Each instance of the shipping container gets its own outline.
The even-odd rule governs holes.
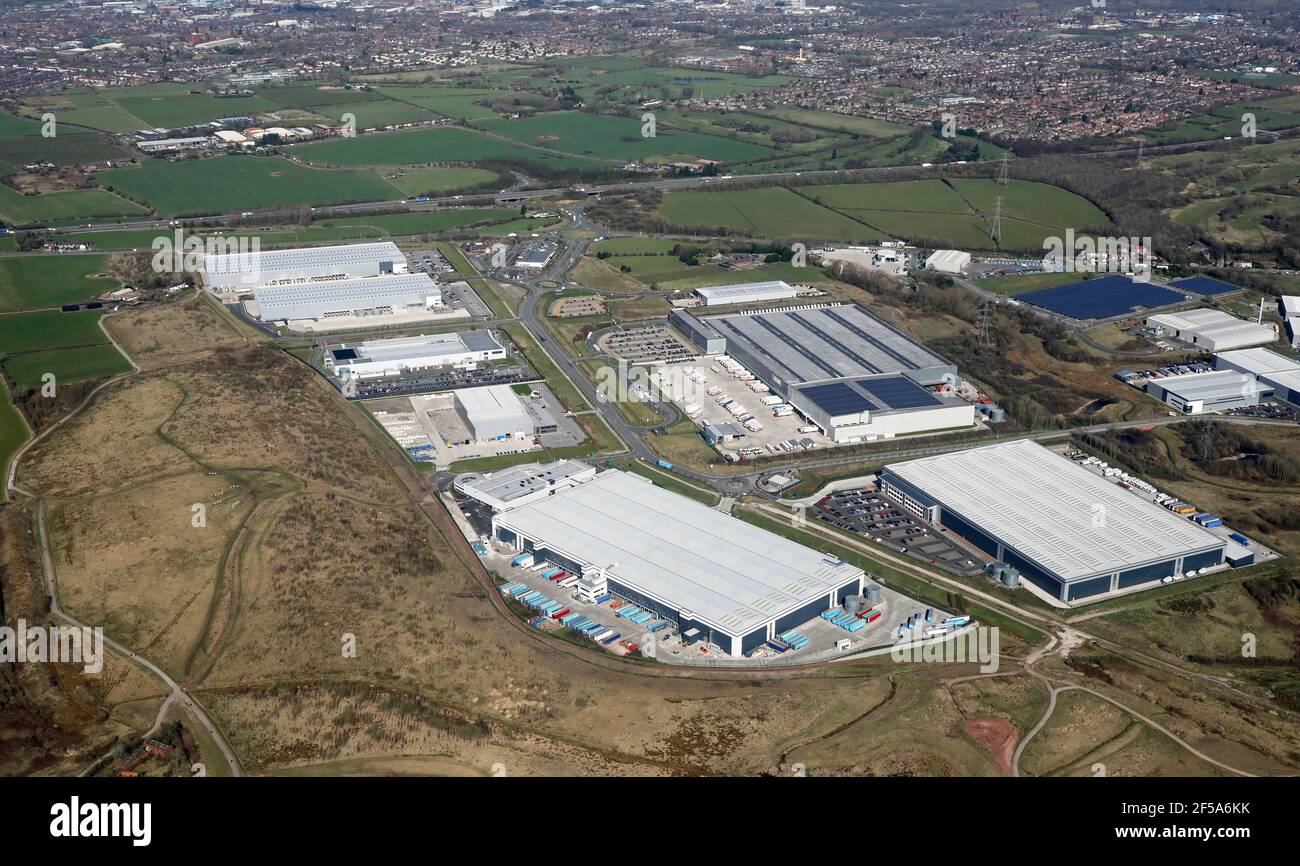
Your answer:
[[[1240,533],[1233,532],[1228,535],[1230,539],[1244,546],[1249,546],[1249,539]]]
[[[599,605],[607,602],[611,600],[613,596],[610,594],[604,594],[595,599],[595,604]]]
[[[512,560],[512,564],[517,567],[527,567],[534,564],[534,557],[532,553],[523,553],[516,556]]]
[[[603,640],[615,634],[614,629],[605,628],[595,633],[592,637],[592,639],[598,641]]]
[[[565,607],[560,610],[556,612],[551,615],[553,619],[560,620],[571,612],[569,608]]]
[[[556,584],[561,588],[568,588],[577,584],[582,579],[575,575],[571,575]]]
[[[865,619],[865,623],[871,623],[876,621],[882,616],[881,612],[875,612]]]
[[[602,643],[605,645],[611,645],[621,637],[621,633],[615,633],[608,637],[603,639]]]

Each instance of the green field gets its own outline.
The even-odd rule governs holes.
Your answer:
[[[0,478],[7,478],[8,467],[13,455],[28,438],[28,430],[22,415],[13,405],[9,394],[4,383],[0,382]],[[0,483],[0,502],[6,501],[7,497],[6,485]]]
[[[874,240],[889,236],[955,248],[992,249],[993,215],[997,195],[1003,196],[1001,249],[1041,250],[1045,237],[1061,235],[1066,228],[1083,229],[1110,225],[1104,213],[1089,201],[1073,193],[1047,184],[1013,181],[1004,188],[992,180],[941,180],[937,179],[869,184],[840,184],[746,190],[675,191],[664,194],[659,215],[672,224],[693,227],[729,227],[753,235],[775,238],[790,237],[846,241]]]
[[[649,237],[612,237],[598,242],[594,245],[593,252],[606,252],[613,255],[662,254],[670,251],[680,242],[669,239]]]
[[[171,128],[207,122],[217,118],[245,115],[250,116],[277,109],[276,103],[257,95],[252,96],[220,98],[202,92],[202,86],[176,83],[165,83],[123,88],[111,88],[101,91],[99,95],[149,126]]]
[[[1280,98],[1234,104],[1217,108],[1207,114],[1192,118],[1171,129],[1154,131],[1152,135],[1159,140],[1175,142],[1205,140],[1228,137],[1237,138],[1243,135],[1243,115],[1247,113],[1254,115],[1257,130],[1275,131],[1300,126],[1300,96],[1287,96]]]
[[[828,111],[790,107],[775,107],[757,112],[763,116],[768,116],[798,124],[832,130],[870,138],[890,138],[910,132],[910,127],[900,124],[887,121],[841,114]]]
[[[497,116],[491,109],[476,104],[481,101],[510,101],[519,99],[521,94],[507,90],[462,88],[435,85],[431,86],[386,86],[380,88],[380,92],[394,99],[414,104],[440,115],[467,121],[490,118]]]
[[[39,388],[46,373],[54,374],[56,382],[66,384],[127,372],[131,367],[111,343],[97,346],[63,348],[23,353],[7,357],[0,364],[6,374],[18,387]]]
[[[279,157],[220,156],[208,159],[179,161],[174,163],[152,160],[138,166],[111,170],[100,174],[101,183],[135,200],[147,202],[161,216],[225,213],[276,206],[320,205],[397,199],[402,197],[400,190],[367,171],[312,169]]]
[[[757,189],[730,191],[670,191],[663,196],[660,215],[671,224],[687,227],[727,227],[758,236],[774,238],[814,238],[830,240],[861,242],[881,239],[881,233],[836,211],[820,206],[783,186]]]
[[[1014,295],[1043,288],[1066,284],[1084,279],[1088,275],[1071,272],[1061,272],[1059,273],[1039,273],[994,277],[978,280],[976,284],[984,290],[1005,295]]]
[[[60,311],[40,311],[0,315],[0,351],[9,353],[83,345],[100,344],[107,342],[107,338],[98,325],[101,311],[82,311],[66,314]]]
[[[479,127],[529,145],[549,148],[591,157],[627,161],[645,161],[672,156],[706,158],[726,163],[761,158],[772,151],[754,144],[714,136],[657,127],[655,137],[642,137],[642,122],[631,118],[566,111],[548,113],[516,120],[498,119],[478,121]]]
[[[485,169],[458,167],[454,168],[404,168],[401,176],[385,175],[383,179],[397,188],[407,196],[429,195],[437,197],[459,191],[499,183],[498,173]]]
[[[101,189],[73,190],[50,192],[32,196],[24,195],[6,185],[0,185],[0,219],[15,226],[32,226],[106,217],[141,215],[148,213],[144,207]]]
[[[424,165],[443,163],[463,163],[499,160],[533,162],[555,170],[609,168],[606,164],[571,156],[549,154],[468,130],[452,127],[432,127],[307,143],[293,148],[294,156],[314,164],[346,167],[369,166]]]
[[[85,301],[119,287],[119,283],[111,278],[95,278],[90,275],[102,272],[107,264],[109,255],[85,255],[39,256],[6,257],[0,259],[0,312],[38,309]]]
[[[435,114],[423,108],[385,99],[356,102],[348,102],[326,106],[314,110],[336,121],[345,122],[345,115],[351,115],[355,122],[357,131],[379,128],[392,125],[432,121],[438,119]]]

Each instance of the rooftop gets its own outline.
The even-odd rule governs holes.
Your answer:
[[[811,382],[937,367],[950,367],[951,363],[859,306],[851,304],[721,315],[704,319],[728,339],[728,349],[743,349],[769,366],[773,372],[789,383]]]
[[[788,297],[793,297],[797,296],[797,290],[781,280],[702,287],[695,289],[696,294],[715,304],[726,304],[733,298],[740,299],[757,294],[778,294]]]
[[[204,254],[202,266],[209,287],[251,286],[287,278],[306,279],[344,275],[361,276],[406,270],[405,257],[393,242],[380,242],[259,251]]]
[[[839,381],[799,387],[797,391],[832,416],[865,412],[881,412],[902,411],[943,405],[943,401],[902,374],[895,374],[861,379]]]
[[[350,344],[341,344],[331,350],[336,360],[389,361],[398,361],[436,356],[448,356],[468,352],[491,351],[503,349],[501,345],[488,331],[469,331],[456,333],[380,339]]]
[[[508,504],[516,500],[526,498],[542,490],[570,485],[574,479],[585,474],[594,474],[594,468],[577,461],[561,460],[546,464],[532,463],[507,468],[484,475],[468,474],[459,476],[455,479],[457,487],[488,499]]]
[[[771,619],[798,608],[861,575],[861,569],[656,486],[636,475],[607,469],[588,482],[497,516],[498,522],[576,560],[607,568],[610,578],[688,612],[734,635],[744,635]]]
[[[1032,441],[1019,440],[889,465],[888,471],[918,487],[942,505],[1066,581],[1163,561],[1190,552],[1213,550],[1224,542],[1206,530],[1118,486]]]
[[[1259,375],[1300,369],[1300,359],[1286,356],[1265,348],[1249,348],[1218,353],[1217,358],[1219,362],[1234,369]]]
[[[1245,396],[1255,397],[1260,386],[1254,376],[1234,370],[1217,370],[1210,372],[1193,373],[1150,380],[1158,387],[1189,401],[1214,399],[1229,394],[1239,393]]]
[[[297,282],[257,287],[253,293],[258,306],[259,316],[264,320],[315,318],[322,307],[327,311],[411,304],[428,297],[441,297],[441,291],[436,283],[425,273],[404,273],[388,275],[324,281]]]

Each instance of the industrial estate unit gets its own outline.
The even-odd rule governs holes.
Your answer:
[[[363,380],[403,375],[407,373],[436,368],[473,369],[484,363],[508,357],[506,348],[488,331],[469,331],[447,334],[388,338],[352,343],[341,343],[329,348],[324,355],[324,367],[342,380],[354,378]]]
[[[208,288],[216,293],[249,291],[258,286],[264,286],[286,281],[357,278],[406,273],[408,269],[405,257],[395,243],[378,242],[249,252],[235,252],[204,255],[201,270]]]
[[[586,481],[579,472],[525,473],[519,477],[457,480],[457,489],[499,509],[492,519],[493,538],[515,551],[530,552],[582,578],[589,594],[612,593],[677,624],[684,636],[706,640],[735,658],[746,654],[778,635],[815,618],[863,590],[864,570],[659,487],[637,475],[609,468]]]
[[[1010,565],[1029,581],[1061,601],[1070,602],[1159,581],[1222,564],[1228,541],[1026,439],[889,465],[880,474],[881,489],[916,514],[955,533],[996,560]]]
[[[743,365],[834,441],[842,443],[944,429],[969,428],[975,423],[975,407],[948,392],[958,381],[957,366],[862,308],[852,304],[823,304],[721,315],[702,318],[680,309],[671,312],[670,321],[705,354],[727,354]]]
[[[1180,312],[1151,315],[1146,320],[1146,325],[1158,333],[1166,333],[1179,340],[1213,352],[1225,351],[1274,342],[1277,337],[1276,331],[1270,326],[1242,320],[1219,310],[1207,308],[1199,308]]]

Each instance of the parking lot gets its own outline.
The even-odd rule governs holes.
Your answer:
[[[600,339],[600,347],[617,357],[633,363],[675,363],[689,361],[695,357],[695,352],[672,335],[664,326],[614,331]]]
[[[743,459],[773,454],[785,454],[833,445],[832,441],[815,428],[807,431],[808,422],[796,413],[777,418],[763,399],[772,396],[769,391],[755,392],[747,382],[733,376],[708,357],[658,366],[652,375],[652,382],[701,428],[710,425],[732,427],[740,434],[739,438],[720,443],[720,447],[735,451]],[[758,430],[745,429],[742,419],[749,413],[762,427]],[[733,408],[723,408],[722,403],[733,400]],[[687,407],[699,407],[688,412]]]
[[[961,574],[975,574],[981,572],[988,558],[912,514],[871,487],[836,492],[824,498],[812,509],[817,518],[848,532],[860,535],[926,562]]]

